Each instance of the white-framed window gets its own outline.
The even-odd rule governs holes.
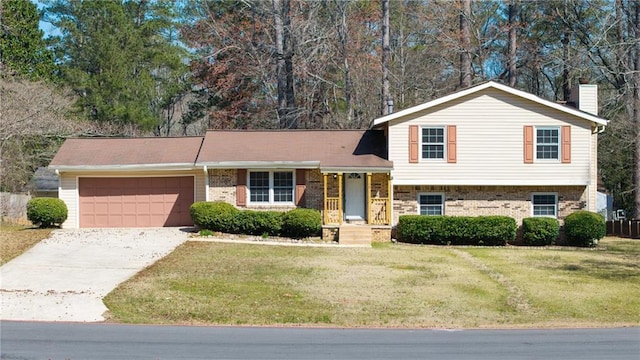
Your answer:
[[[249,204],[292,204],[294,201],[295,184],[293,171],[249,171],[248,178]]]
[[[531,198],[532,204],[532,212],[533,216],[557,217],[557,210],[558,206],[557,204],[558,198],[556,193],[533,193]]]
[[[421,132],[421,159],[445,159],[445,127],[422,127]]]
[[[536,160],[560,160],[560,127],[536,127],[535,130],[536,134],[535,139],[536,143],[535,148]]]
[[[422,215],[434,216],[435,215],[444,215],[444,194],[440,193],[422,193],[418,195],[419,214]]]

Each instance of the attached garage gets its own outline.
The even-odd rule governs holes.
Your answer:
[[[184,226],[193,225],[189,213],[189,207],[194,201],[194,176],[183,176],[181,177],[144,177],[102,178],[82,177],[78,179],[79,206],[79,226],[83,228],[104,227],[147,227]]]
[[[68,210],[67,220],[62,224],[62,228],[156,227],[193,226],[188,209],[194,202],[207,200],[208,181],[206,168],[194,165],[202,143],[203,137],[183,137],[179,138],[97,138],[67,139],[49,165],[59,176],[59,198],[66,203]]]

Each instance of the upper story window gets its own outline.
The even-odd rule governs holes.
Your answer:
[[[294,179],[292,171],[251,171],[249,174],[248,188],[249,192],[249,199],[250,203],[259,204],[280,204],[289,204],[293,203],[294,187]]]
[[[419,194],[418,199],[419,207],[419,211],[420,215],[431,215],[431,216],[444,214],[444,195],[440,193],[425,193],[423,194]]]
[[[556,127],[546,127],[544,128],[536,128],[536,159],[541,160],[549,159],[554,160],[560,159],[559,155],[560,153],[560,129]]]
[[[532,194],[532,210],[533,216],[538,216],[557,217],[557,194],[553,193],[538,193],[536,194]]]
[[[422,159],[444,159],[445,139],[445,131],[444,127],[423,127],[422,130]]]

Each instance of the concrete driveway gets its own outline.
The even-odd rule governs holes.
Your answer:
[[[55,230],[50,238],[42,241],[20,256],[0,267],[0,319],[5,320],[75,321],[82,322],[96,322],[104,320],[103,313],[108,310],[101,299],[122,282],[169,253],[188,239],[188,233],[176,228],[146,228],[144,229],[101,229]]]

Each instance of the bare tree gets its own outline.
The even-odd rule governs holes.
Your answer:
[[[391,99],[389,84],[389,67],[390,45],[390,28],[389,0],[382,0],[382,73],[382,82],[381,105],[381,114],[386,116],[389,112],[388,103]]]
[[[276,63],[277,93],[278,99],[278,113],[280,128],[297,128],[297,122],[295,114],[295,101],[293,81],[293,65],[292,60],[293,54],[291,40],[290,0],[272,0],[274,16],[276,52],[275,51]]]
[[[335,0],[335,2],[337,13],[335,22],[339,41],[340,57],[342,64],[342,70],[344,78],[344,99],[346,104],[347,124],[351,124],[354,118],[354,112],[352,98],[352,92],[353,86],[350,66],[348,45],[349,39],[349,29],[347,23],[347,8],[350,2],[342,0]]]
[[[71,112],[73,101],[73,97],[57,89],[52,85],[41,82],[33,82],[6,74],[0,70],[0,140],[0,187],[1,191],[20,192],[25,190],[30,178],[37,167],[47,165],[66,136],[73,136],[121,133],[128,133],[130,129],[118,129],[110,125],[78,120]]]
[[[471,12],[471,0],[460,0],[461,5],[460,16],[460,48],[461,46],[460,55],[460,87],[465,88],[470,87],[472,83],[472,66],[470,48],[470,38],[469,19]]]
[[[517,38],[517,12],[518,0],[510,0],[508,7],[508,25],[509,23],[508,34],[509,39],[508,48],[508,72],[509,86],[515,87],[517,80],[517,58],[516,54],[517,46],[516,42]]]

